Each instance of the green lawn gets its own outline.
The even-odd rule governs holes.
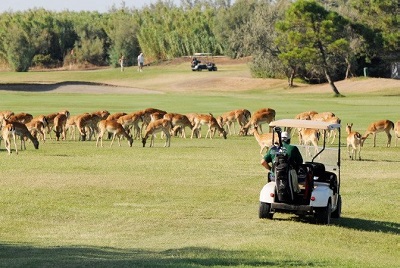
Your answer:
[[[349,161],[344,144],[342,155],[342,217],[328,226],[315,225],[294,215],[276,214],[273,221],[258,219],[259,193],[265,182],[266,171],[260,165],[259,147],[253,136],[228,136],[227,141],[217,136],[214,140],[172,138],[170,149],[162,147],[165,142],[157,137],[154,148],[145,147],[136,139],[131,149],[125,140],[119,148],[116,142],[111,149],[106,139],[104,148],[95,148],[95,141],[42,141],[38,151],[27,143],[27,150],[8,156],[2,141],[0,154],[0,267],[267,267],[398,267],[400,258],[399,241],[400,221],[399,206],[400,146],[385,148],[386,136],[380,132],[377,141],[377,147],[373,148],[370,137],[361,152],[362,161]],[[331,94],[288,94],[285,89],[264,90],[255,89],[250,91],[225,93],[198,90],[188,93],[169,93],[158,95],[36,93],[0,91],[0,110],[46,114],[68,108],[72,115],[102,109],[112,112],[129,112],[151,107],[182,113],[192,112],[220,114],[233,109],[246,108],[252,111],[265,107],[275,108],[278,118],[293,118],[295,114],[309,110],[332,111],[342,119],[342,124],[354,122],[354,130],[363,132],[371,121],[382,119],[399,120],[400,96],[382,93],[349,95],[343,98],[333,98]],[[39,81],[112,81],[117,69],[66,73],[56,72],[33,72],[25,74],[0,73],[0,82],[18,82]],[[159,79],[160,71],[148,74],[140,78],[135,74],[125,82],[137,83],[135,79]],[[179,69],[167,71],[180,76],[186,75]],[[343,128],[342,139],[343,144],[346,136]]]

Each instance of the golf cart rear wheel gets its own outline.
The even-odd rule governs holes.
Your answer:
[[[340,218],[341,214],[341,210],[342,204],[341,195],[339,195],[338,198],[336,210],[332,212],[331,217],[334,218]]]
[[[329,199],[327,206],[325,207],[315,208],[315,219],[317,224],[326,224],[326,225],[330,224],[331,216],[331,203]]]
[[[259,218],[262,219],[266,219],[264,218],[271,219],[273,218],[273,212],[271,212],[271,205],[270,203],[260,202],[259,213]]]

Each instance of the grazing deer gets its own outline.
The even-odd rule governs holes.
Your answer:
[[[134,139],[138,139],[141,137],[139,124],[142,120],[143,113],[140,111],[136,111],[138,112],[133,112],[126,115],[124,115],[118,118],[117,122],[121,124],[127,132],[130,132],[133,127],[133,137]]]
[[[314,111],[308,111],[300,113],[295,116],[295,119],[304,120],[311,120],[312,116],[316,114],[318,114],[318,112]]]
[[[367,129],[362,138],[361,146],[363,146],[365,141],[369,135],[373,134],[373,147],[376,147],[376,134],[380,132],[385,132],[387,135],[388,139],[386,147],[390,147],[391,141],[391,136],[390,132],[393,128],[394,130],[394,124],[392,121],[388,120],[380,120],[370,124]]]
[[[11,155],[11,138],[13,141],[16,153],[17,155],[18,153],[18,151],[16,143],[16,139],[15,134],[16,136],[15,130],[15,126],[14,128],[13,124],[7,123],[4,124],[2,128],[2,137],[5,143],[5,147],[8,152],[9,155]]]
[[[96,143],[96,147],[98,147],[98,143],[100,139],[100,146],[103,147],[103,137],[105,132],[111,133],[112,135],[112,140],[110,146],[111,147],[112,146],[116,136],[118,136],[118,145],[121,146],[121,145],[120,141],[122,136],[126,138],[128,141],[129,146],[132,147],[133,142],[133,138],[129,135],[121,124],[114,120],[103,120],[98,123],[99,132]]]
[[[54,119],[54,126],[55,130],[54,131],[56,134],[56,140],[59,141],[61,135],[62,140],[66,140],[66,129],[67,115],[65,114],[61,114],[60,112]]]
[[[3,126],[9,124],[10,124],[14,127],[16,136],[17,135],[20,136],[21,144],[21,150],[26,150],[25,137],[32,141],[33,144],[35,149],[38,149],[39,147],[39,143],[36,137],[34,137],[28,129],[28,128],[25,124],[18,122],[13,122],[6,120],[3,119]]]
[[[397,140],[400,139],[400,120],[396,122],[395,125],[394,132],[395,130],[395,145],[397,148]]]
[[[155,134],[159,132],[163,132],[165,134],[166,138],[165,144],[164,147],[170,147],[170,141],[171,137],[170,133],[172,126],[172,124],[170,120],[164,119],[159,119],[149,123],[146,128],[144,138],[143,136],[142,141],[143,147],[145,147],[148,137],[151,136],[150,148],[154,146],[154,140]]]
[[[44,143],[46,139],[46,135],[45,135],[48,122],[46,116],[42,115],[41,115],[34,118],[28,123],[26,125],[27,129],[29,130],[33,137],[35,137],[37,140],[37,134],[39,133]]]
[[[15,114],[9,117],[10,122],[11,121],[14,121],[19,122],[25,124],[29,123],[33,118],[32,114],[26,113],[18,113],[20,114]]]
[[[142,121],[141,134],[143,131],[143,129],[145,129],[147,125],[151,122],[151,114],[156,113],[166,114],[168,112],[159,109],[153,108],[147,108],[141,111],[143,115],[142,116]]]
[[[318,152],[318,143],[320,136],[320,134],[318,130],[314,129],[301,128],[299,131],[300,144],[304,144],[306,147],[307,154],[311,156],[310,147],[309,149],[309,144],[314,146],[315,150],[315,154],[319,153]]]
[[[346,133],[348,134],[347,137],[347,147],[350,159],[354,159],[353,160],[357,158],[357,150],[358,152],[358,159],[361,160],[361,154],[360,156],[361,148],[361,143],[362,137],[360,133],[352,130],[353,123],[349,123],[351,124],[346,124]],[[351,147],[351,151],[350,153],[350,149]]]
[[[236,134],[235,122],[237,122],[240,127],[243,127],[249,120],[251,116],[251,112],[246,109],[237,109],[225,113],[220,116],[217,117],[217,120],[220,126],[223,127],[226,125],[228,130],[229,135]],[[230,129],[233,127],[233,130]]]
[[[105,110],[103,110],[101,111],[94,112],[90,114],[88,113],[83,114],[78,117],[76,121],[76,125],[80,133],[82,142],[83,141],[85,141],[87,136],[87,130],[89,130],[89,136],[87,140],[91,140],[91,138],[97,130],[97,126],[100,121],[105,119],[109,116],[109,112]]]
[[[273,145],[273,139],[276,143],[278,141],[279,143],[278,138],[279,140],[277,133],[275,133],[275,135],[272,133],[268,133],[260,134],[258,131],[258,125],[255,125],[253,131],[252,129],[252,133],[260,146],[260,155],[263,155],[263,151],[265,147],[266,148],[268,152],[268,148]]]
[[[202,125],[208,125],[208,129],[205,138],[207,138],[209,134],[210,140],[214,137],[216,129],[217,130],[218,130],[225,140],[227,138],[227,134],[224,128],[221,127],[218,123],[214,116],[210,113],[211,114],[198,114],[194,119],[194,125],[192,130],[191,139],[192,139],[195,134],[200,132],[200,129]]]
[[[192,130],[193,129],[193,125],[192,124],[186,115],[181,114],[177,113],[166,113],[168,114],[164,114],[163,118],[171,121],[173,129],[171,131],[171,135],[173,135],[178,128],[181,130],[183,139],[184,138],[186,138],[185,128],[188,127]]]
[[[253,114],[247,124],[243,126],[242,127],[239,133],[241,135],[247,135],[248,131],[251,126],[258,125],[259,127],[260,132],[262,132],[261,124],[268,123],[268,124],[273,121],[275,120],[276,113],[274,109],[269,108],[265,108],[259,110],[254,113]]]

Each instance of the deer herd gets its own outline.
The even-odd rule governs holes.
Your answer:
[[[153,108],[146,109],[127,113],[122,112],[111,114],[107,111],[103,110],[71,116],[69,110],[64,110],[46,115],[41,115],[34,117],[28,113],[15,114],[11,111],[0,111],[0,123],[1,137],[4,141],[7,152],[11,155],[11,146],[14,145],[16,154],[18,154],[17,143],[17,136],[19,136],[21,143],[20,151],[26,149],[25,141],[30,139],[35,149],[39,149],[39,140],[44,142],[48,139],[53,139],[52,132],[54,132],[56,141],[67,139],[67,131],[71,140],[76,140],[76,133],[78,132],[80,141],[90,140],[96,138],[96,147],[103,147],[103,137],[106,133],[111,140],[110,148],[117,137],[119,147],[123,137],[131,148],[134,140],[141,140],[143,148],[150,137],[150,147],[154,147],[154,140],[158,132],[165,141],[164,147],[170,147],[171,136],[186,138],[186,127],[191,131],[190,138],[201,138],[201,126],[207,127],[205,138],[214,138],[216,132],[225,139],[230,135],[253,135],[260,146],[260,152],[261,156],[264,150],[269,148],[277,137],[273,138],[271,130],[263,134],[262,124],[268,124],[275,120],[276,112],[271,108],[262,108],[252,113],[246,109],[236,109],[215,117],[211,114],[187,113],[189,114],[171,113]],[[356,131],[352,130],[353,123],[346,123],[347,141],[347,148],[350,159],[361,159],[360,152],[367,137],[373,134],[373,146],[376,147],[376,133],[385,132],[388,138],[386,146],[390,147],[392,135],[389,133],[394,129],[395,137],[395,146],[397,146],[397,141],[400,137],[400,120],[395,123],[389,120],[380,120],[370,124],[363,135]],[[333,123],[340,123],[340,119],[333,112],[324,112],[309,111],[296,114],[295,119],[323,121]],[[312,145],[317,150],[320,137],[320,131],[309,129],[297,129],[299,144],[304,145],[308,148]],[[334,143],[337,133],[333,131],[327,134],[329,143]]]

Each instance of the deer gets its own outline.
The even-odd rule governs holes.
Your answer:
[[[6,111],[0,111],[0,119],[8,119],[15,114],[13,113],[15,112],[13,112],[9,110],[4,110]]]
[[[25,124],[29,123],[33,118],[32,114],[26,113],[18,113],[20,114],[16,114],[9,116],[9,120],[19,122]]]
[[[56,135],[56,140],[59,141],[60,139],[60,135],[62,138],[62,140],[66,140],[66,124],[68,117],[69,114],[61,113],[60,113],[54,118],[53,122],[55,130],[54,131]]]
[[[338,129],[332,129],[327,133],[329,136],[328,143],[331,138],[332,138],[331,142],[329,143],[333,144],[338,133]],[[336,116],[333,116],[328,118],[324,120],[322,120],[328,123],[335,124],[339,124],[341,123],[341,119]]]
[[[69,116],[69,117],[66,122],[65,126],[65,130],[68,131],[70,131],[70,139],[72,140],[76,140],[76,134],[75,136],[76,130],[76,124],[77,118],[81,115],[75,115],[73,116]]]
[[[186,140],[186,137],[185,128],[188,127],[192,130],[193,129],[193,125],[192,124],[186,115],[181,114],[177,113],[166,113],[168,114],[164,114],[163,118],[171,121],[172,125],[171,135],[172,135],[176,132],[178,128],[182,131],[182,135]]]
[[[147,108],[143,110],[142,111],[142,121],[141,134],[145,128],[151,121],[151,114],[156,113],[156,112],[159,113],[165,114],[168,112],[155,108]]]
[[[246,109],[237,109],[225,113],[220,116],[217,117],[217,120],[221,127],[227,126],[228,131],[229,135],[236,134],[235,122],[237,122],[240,127],[243,127],[249,120],[251,116],[251,112]],[[231,129],[232,125],[233,127],[233,132]]]
[[[82,142],[83,141],[85,141],[87,136],[87,130],[89,130],[89,135],[88,140],[91,140],[91,138],[97,130],[97,125],[100,121],[105,119],[109,116],[109,112],[105,110],[100,110],[102,111],[98,111],[91,113],[85,113],[79,116],[76,121],[76,125],[80,133]]]
[[[28,130],[29,130],[33,137],[35,137],[37,140],[37,134],[39,133],[43,142],[45,142],[46,138],[46,130],[48,123],[46,116],[42,115],[39,115],[32,119],[30,122],[25,124]]]
[[[227,134],[224,128],[221,127],[218,123],[215,117],[210,113],[211,114],[198,114],[194,119],[194,125],[192,130],[191,139],[192,139],[195,134],[201,132],[199,131],[202,125],[208,125],[208,129],[205,138],[207,139],[208,135],[209,136],[211,140],[215,134],[215,131],[218,130],[225,140],[227,138]]]
[[[318,143],[320,136],[320,134],[318,130],[314,129],[303,128],[299,130],[299,132],[300,144],[304,144],[306,146],[307,154],[311,156],[311,153],[309,148],[309,144],[311,144],[314,146],[315,150],[315,154],[319,153],[318,152]]]
[[[188,113],[184,115],[189,119],[189,120],[192,126],[194,127],[195,125],[195,119],[200,115],[197,113]],[[194,133],[197,138],[201,138],[201,125],[199,128],[195,130],[195,133]],[[193,127],[192,130],[193,132]]]
[[[170,142],[171,136],[170,132],[172,127],[172,124],[170,120],[166,119],[162,118],[164,119],[159,119],[151,122],[148,124],[146,128],[144,137],[142,137],[142,141],[143,147],[145,147],[147,139],[151,136],[150,147],[154,147],[154,140],[155,134],[159,132],[163,132],[164,133],[166,137],[166,141],[165,142],[164,147],[170,147]]]
[[[259,110],[254,113],[253,114],[247,124],[243,126],[242,127],[239,134],[242,135],[247,135],[248,131],[251,126],[258,125],[261,133],[262,131],[261,124],[268,123],[268,124],[273,121],[275,120],[276,113],[274,109],[269,108],[265,108]]]
[[[376,134],[380,132],[385,132],[387,136],[388,140],[386,146],[390,148],[391,140],[391,136],[390,132],[393,128],[394,130],[394,124],[392,121],[388,120],[380,120],[375,122],[374,122],[369,125],[366,131],[362,137],[361,146],[363,146],[365,141],[369,135],[373,134],[373,147],[376,147]]]
[[[330,118],[335,117],[335,114],[332,112],[324,112],[320,113],[315,113],[311,115],[310,116],[311,120],[318,121],[325,121],[329,119]]]
[[[107,116],[106,120],[118,120],[118,118],[124,115],[126,115],[126,113],[124,112],[116,112],[118,113],[111,114]],[[109,140],[112,136],[111,135],[113,134],[109,133],[108,134],[108,138]]]
[[[318,112],[314,111],[308,111],[300,113],[295,116],[295,119],[304,120],[311,120],[312,116],[316,114],[318,114]]]
[[[133,136],[134,139],[139,139],[141,135],[140,132],[140,130],[139,123],[142,122],[142,118],[143,114],[141,111],[136,111],[138,112],[133,112],[122,116],[118,118],[117,122],[121,124],[127,132],[131,132],[129,131],[133,128],[134,129]]]
[[[270,148],[273,144],[273,139],[275,142],[279,140],[277,133],[268,133],[260,134],[258,131],[258,125],[254,125],[254,127],[252,131],[251,131],[257,141],[260,146],[260,155],[263,155],[263,151],[265,147],[268,151],[269,146]]]
[[[399,138],[400,140],[400,120],[398,120],[395,124],[394,132],[395,132],[395,145],[397,148],[397,142]]]
[[[100,140],[100,146],[103,147],[103,137],[105,132],[111,133],[112,134],[112,138],[110,146],[111,148],[112,146],[116,136],[118,136],[118,144],[121,148],[121,144],[120,141],[122,136],[126,138],[128,141],[129,146],[132,147],[133,141],[133,140],[132,136],[128,134],[122,125],[115,120],[109,120],[105,119],[107,120],[101,120],[98,125],[99,133],[97,137],[96,146],[97,148]]]
[[[357,150],[358,152],[358,159],[361,160],[361,154],[360,156],[361,148],[361,143],[362,137],[360,133],[352,130],[353,123],[348,123],[346,124],[347,142],[347,147],[350,159],[354,159],[353,160],[357,158]],[[350,150],[351,147],[351,152]]]
[[[29,139],[33,144],[35,149],[38,149],[39,147],[39,143],[37,138],[33,136],[26,125],[22,123],[18,122],[14,122],[3,119],[3,126],[11,124],[15,130],[15,134],[19,136],[20,136],[21,144],[21,150],[26,150],[25,137]]]
[[[16,139],[15,134],[16,136],[15,130],[15,126],[14,128],[13,124],[7,123],[4,124],[2,128],[2,137],[5,143],[5,147],[8,152],[9,155],[11,155],[11,138],[13,141],[14,145],[16,154],[18,154],[18,151],[16,143]]]
[[[54,118],[59,114],[64,114],[68,118],[70,114],[68,110],[62,110],[62,111],[54,113],[53,113],[46,115],[47,123],[47,134],[49,134],[50,138],[51,139],[52,139],[51,134],[52,129],[53,131],[54,123]]]

